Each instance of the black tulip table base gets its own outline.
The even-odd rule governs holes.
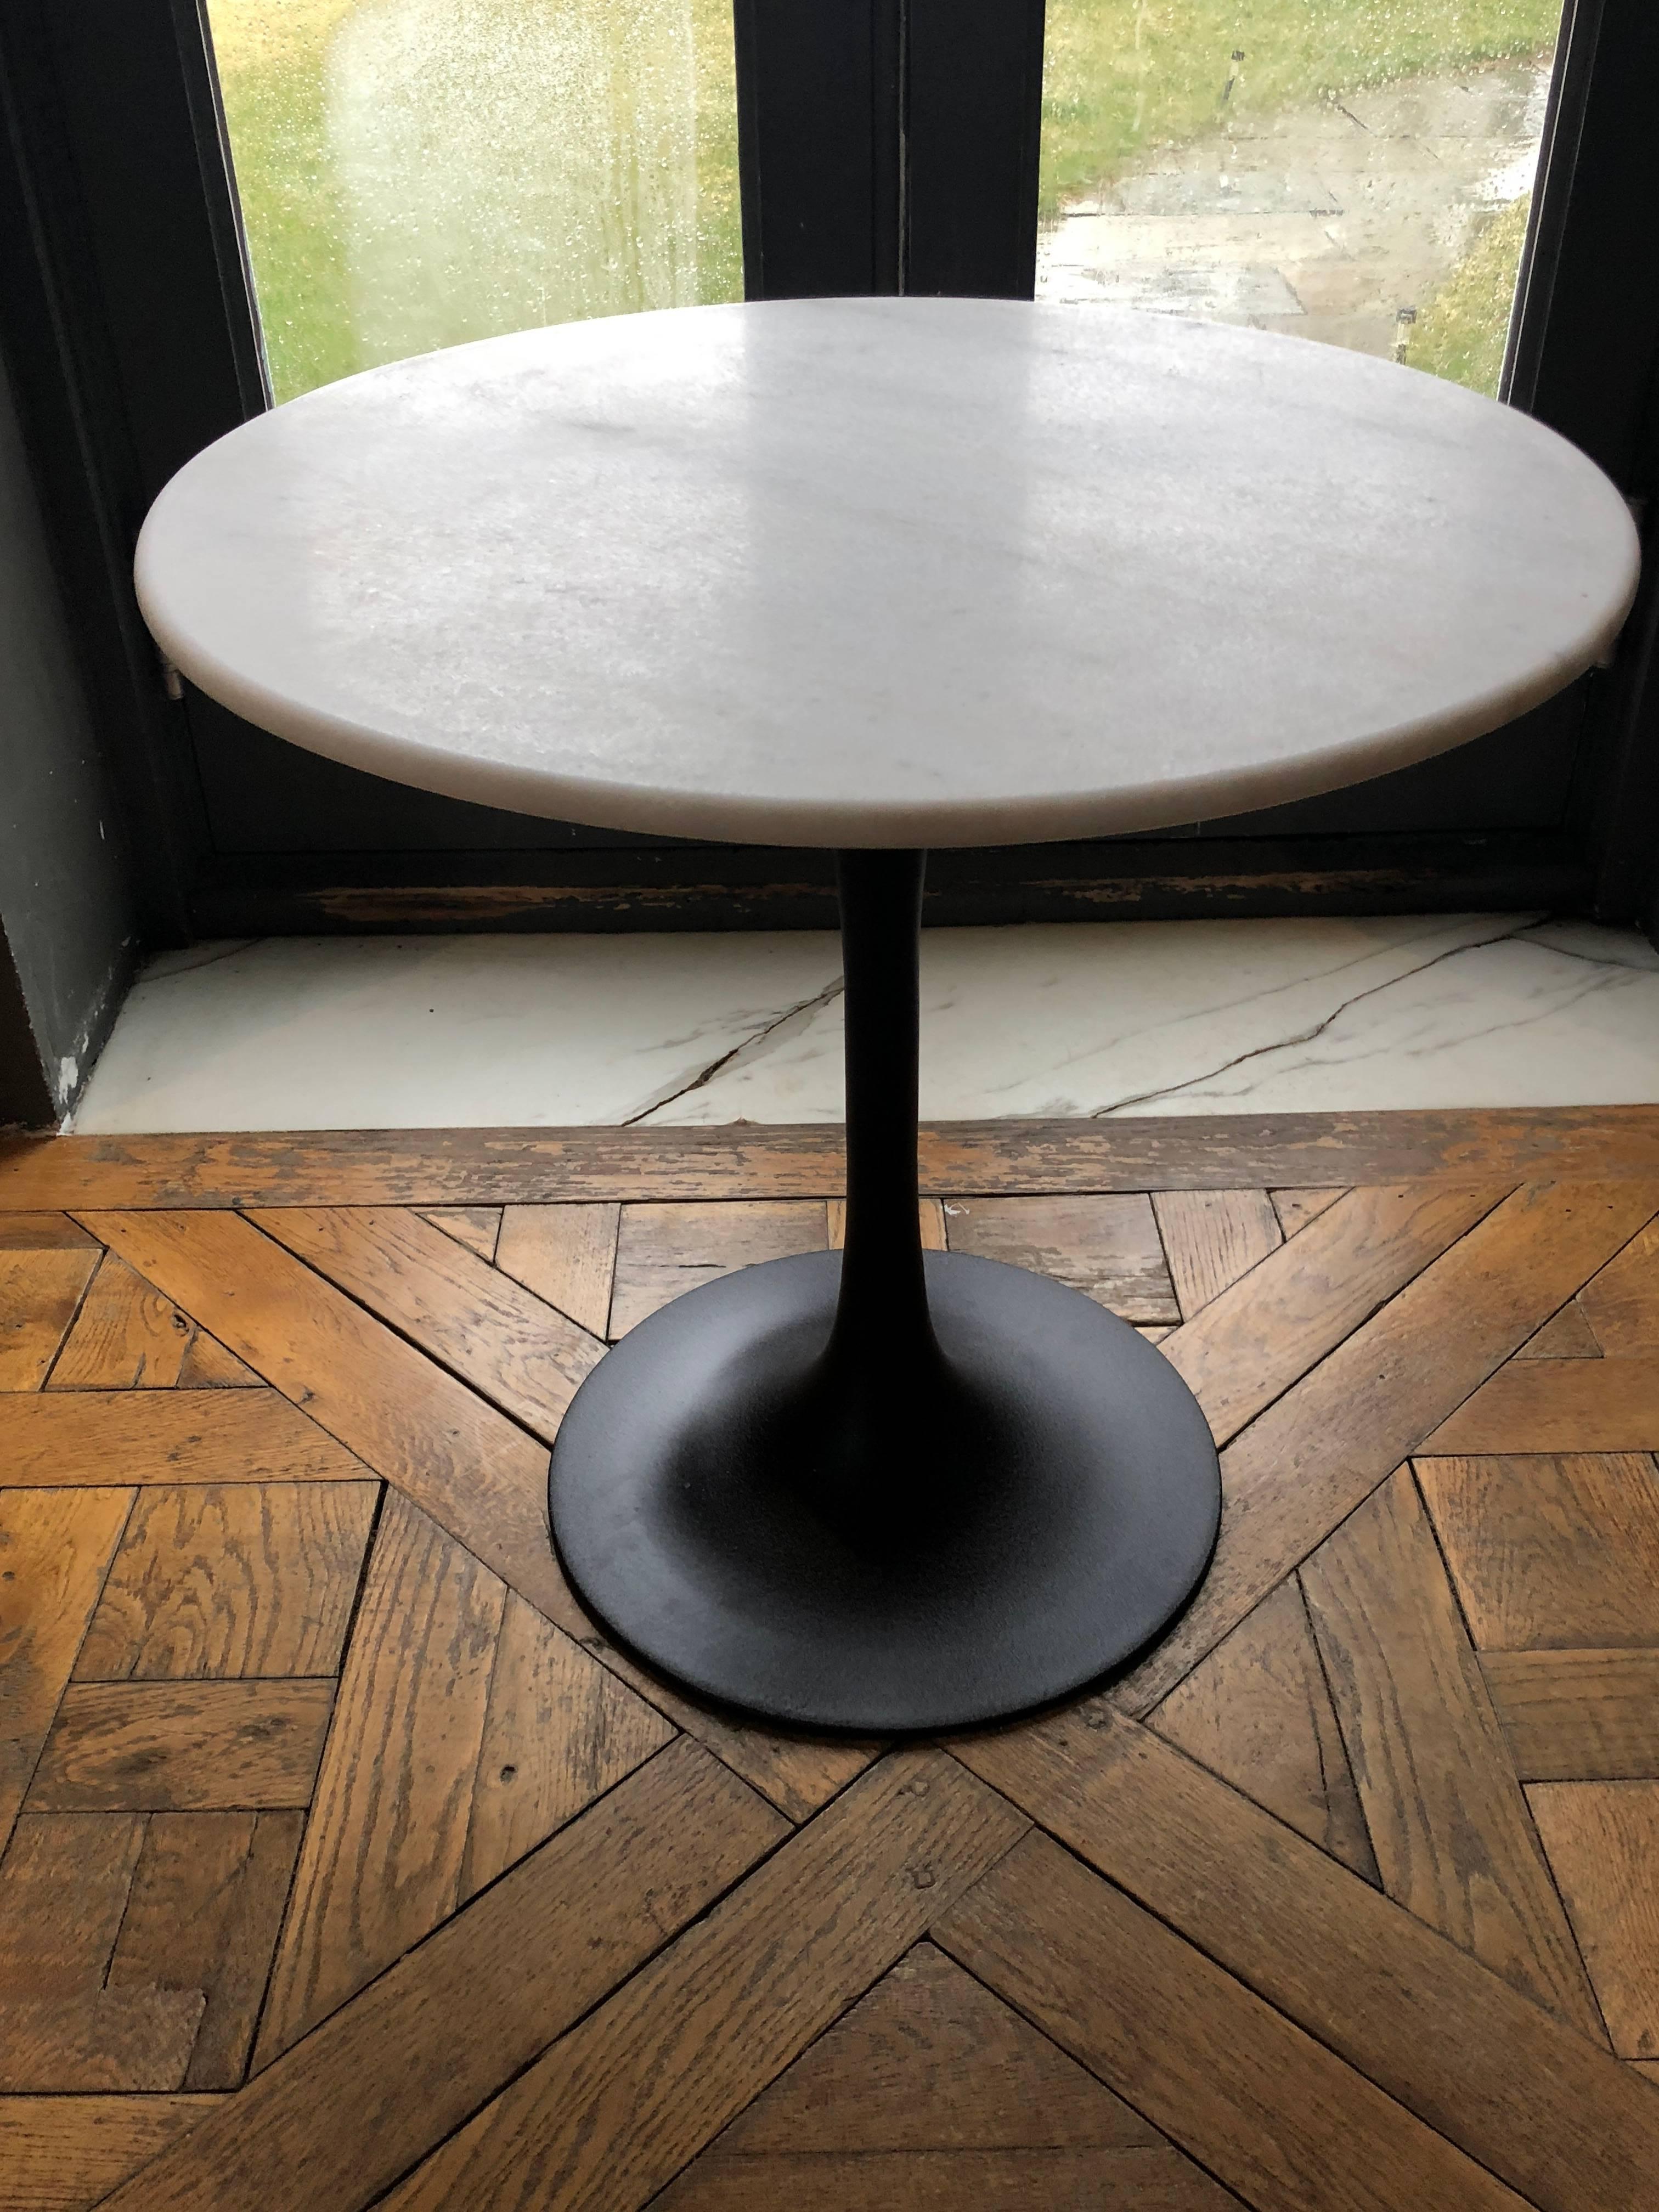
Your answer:
[[[921,1253],[915,1195],[916,940],[923,860],[915,853],[845,854],[840,872],[847,969],[848,1176],[846,1249],[754,1265],[685,1294],[639,1324],[588,1376],[565,1415],[552,1457],[550,1500],[555,1540],[568,1575],[600,1621],[648,1664],[707,1697],[801,1728],[883,1735],[981,1723],[1048,1703],[1095,1680],[1146,1647],[1192,1595],[1213,1552],[1221,1505],[1216,1450],[1197,1401],[1160,1352],[1088,1297],[1024,1270],[969,1255]]]

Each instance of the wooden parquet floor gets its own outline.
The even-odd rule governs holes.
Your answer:
[[[15,1141],[0,1161],[0,2211],[633,2212],[1640,2212],[1659,2205],[1659,1109],[1569,1113],[975,1126],[927,1133],[923,1217],[932,1240],[1046,1268],[1152,1332],[1199,1395],[1224,1452],[1224,1532],[1212,1574],[1171,1634],[1125,1678],[1029,1723],[921,1747],[793,1739],[700,1707],[635,1668],[583,1617],[548,1547],[547,1448],[574,1389],[612,1339],[687,1285],[838,1235],[836,1132],[762,1129]]]

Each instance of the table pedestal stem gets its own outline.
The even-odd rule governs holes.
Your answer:
[[[837,861],[844,977],[847,1186],[843,1255],[835,1322],[824,1360],[824,1378],[849,1413],[855,1405],[885,1420],[943,1370],[929,1314],[918,1211],[919,944],[925,853],[898,850],[844,852]]]

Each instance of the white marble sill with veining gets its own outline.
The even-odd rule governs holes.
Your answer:
[[[929,1119],[1615,1103],[1659,1101],[1659,954],[1636,933],[1524,915],[1045,925],[931,930],[923,934],[921,1114]],[[125,1006],[75,1120],[80,1132],[822,1121],[841,1118],[841,1013],[838,945],[827,933],[276,939],[198,947],[152,962]]]

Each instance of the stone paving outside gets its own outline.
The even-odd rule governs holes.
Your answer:
[[[1547,59],[1420,78],[1257,118],[1242,111],[1225,127],[1188,145],[1149,153],[1101,196],[1073,202],[1039,241],[1037,297],[1053,301],[1109,302],[1251,325],[1385,356],[1397,352],[1410,321],[1451,274],[1491,217],[1531,189],[1551,75]]]

